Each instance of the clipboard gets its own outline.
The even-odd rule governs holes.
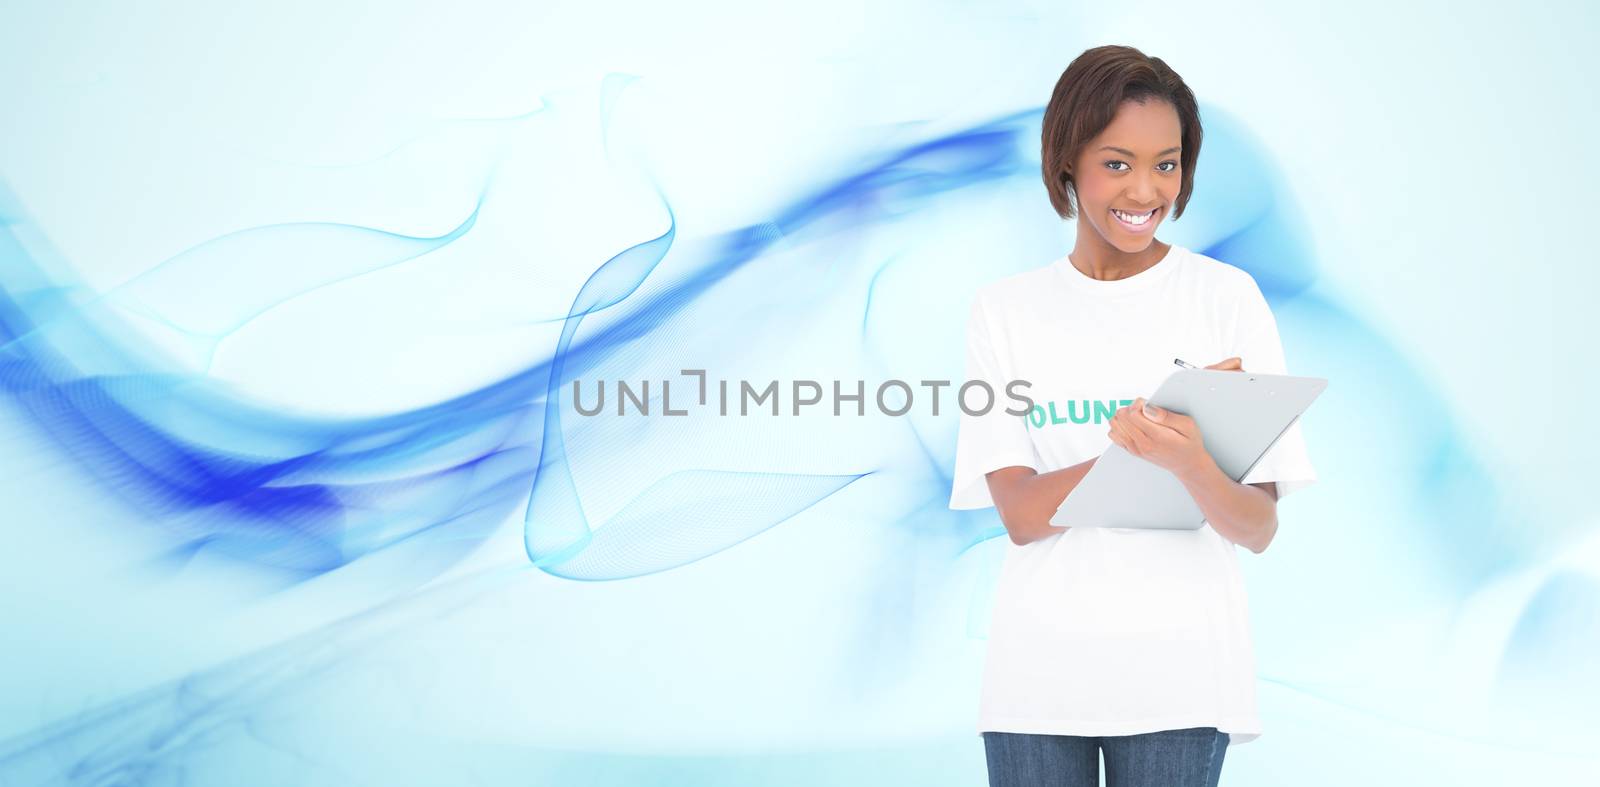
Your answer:
[[[1204,446],[1222,471],[1236,482],[1241,481],[1326,387],[1328,381],[1322,378],[1208,369],[1178,369],[1166,379],[1148,401],[1155,406],[1192,417],[1200,429]],[[1114,444],[1104,452],[1059,507],[1048,523],[1054,526],[1187,530],[1199,529],[1205,523],[1204,514],[1179,480],[1169,471]]]

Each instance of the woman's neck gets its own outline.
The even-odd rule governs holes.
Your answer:
[[[1138,252],[1128,253],[1110,244],[1093,229],[1080,226],[1079,237],[1069,257],[1071,264],[1085,275],[1096,280],[1111,281],[1128,278],[1152,267],[1163,259],[1171,246],[1154,239],[1147,248]]]

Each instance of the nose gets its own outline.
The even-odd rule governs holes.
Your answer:
[[[1147,173],[1140,173],[1136,176],[1127,193],[1128,200],[1136,205],[1145,206],[1152,205],[1158,197],[1158,193],[1151,175]]]

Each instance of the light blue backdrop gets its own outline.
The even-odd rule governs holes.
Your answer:
[[[752,4],[264,4],[248,9],[199,4],[6,4],[0,11],[0,587],[4,587],[0,784],[978,784],[984,773],[974,722],[990,590],[1004,542],[993,512],[946,511],[955,419],[917,406],[909,416],[586,418],[548,403],[552,380],[660,380],[696,367],[719,379],[960,379],[965,306],[977,285],[1064,254],[1073,232],[1049,211],[1037,173],[1039,112],[1062,68],[1087,46],[1129,42],[1172,63],[1202,99],[1206,136],[1190,211],[1161,235],[1250,270],[1274,305],[1292,371],[1333,381],[1303,424],[1321,483],[1284,502],[1278,539],[1262,556],[1245,554],[1265,735],[1229,752],[1225,784],[1578,784],[1600,765],[1591,745],[1600,728],[1600,542],[1590,500],[1597,434],[1589,410],[1599,257],[1584,232],[1595,177],[1594,12],[1577,3],[1530,13],[1502,5],[1352,3],[1301,12],[1281,4],[815,3],[782,12]]]

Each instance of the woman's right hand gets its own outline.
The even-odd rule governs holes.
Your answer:
[[[1244,371],[1242,368],[1242,359],[1238,357],[1231,357],[1219,362],[1205,367],[1209,369],[1237,371]]]

